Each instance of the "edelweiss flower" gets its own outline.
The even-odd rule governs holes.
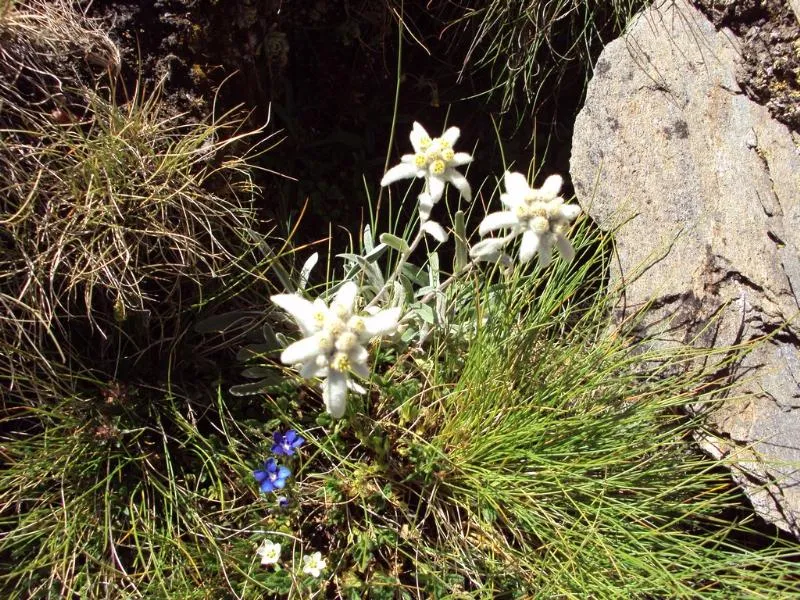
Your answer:
[[[327,562],[321,557],[321,552],[318,551],[310,555],[305,555],[302,557],[304,565],[302,569],[303,573],[309,574],[316,578],[320,576],[322,570],[326,568]]]
[[[281,360],[284,364],[299,365],[299,373],[304,378],[322,377],[323,398],[328,412],[335,418],[340,418],[345,414],[347,390],[360,387],[350,380],[351,371],[362,378],[370,377],[370,370],[367,362],[369,355],[365,346],[372,337],[394,333],[397,327],[401,309],[397,307],[379,311],[369,316],[361,316],[354,314],[359,287],[352,281],[343,284],[334,297],[329,307],[319,297],[313,303],[295,294],[282,294],[271,297],[272,301],[292,316],[299,326],[304,337],[288,346],[281,355]]]
[[[381,186],[385,186],[402,179],[413,177],[426,178],[426,190],[418,196],[421,221],[425,222],[429,218],[433,205],[442,198],[446,182],[452,184],[467,201],[471,200],[471,189],[467,179],[455,168],[472,162],[472,157],[467,153],[454,151],[453,146],[461,133],[457,127],[450,127],[438,138],[431,138],[426,131],[419,123],[414,122],[410,138],[415,153],[401,156],[401,163],[390,169],[381,180]]]
[[[562,184],[562,178],[558,175],[553,175],[547,178],[541,188],[531,188],[523,174],[506,172],[504,176],[506,191],[500,198],[508,210],[487,215],[480,225],[479,232],[481,236],[491,231],[502,229],[511,229],[510,234],[503,238],[491,238],[478,243],[471,251],[473,258],[483,258],[498,252],[500,247],[518,235],[522,234],[519,256],[521,263],[529,262],[538,251],[540,265],[545,268],[551,261],[553,244],[557,247],[562,257],[567,261],[574,259],[574,250],[569,240],[565,237],[570,224],[579,215],[581,208],[576,205],[568,205],[559,194]]]
[[[279,561],[281,552],[281,544],[272,542],[269,540],[264,540],[261,545],[256,551],[257,555],[259,555],[261,559],[261,565],[264,566],[276,564]]]

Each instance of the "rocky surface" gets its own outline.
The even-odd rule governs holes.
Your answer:
[[[619,228],[616,237],[618,259],[613,268],[614,283],[625,281],[627,287],[620,319],[647,306],[643,329],[667,343],[689,343],[719,347],[770,336],[736,364],[732,374],[736,383],[724,404],[713,412],[711,434],[701,436],[706,450],[732,460],[734,478],[744,488],[759,515],[800,537],[800,342],[798,322],[800,280],[800,137],[772,118],[769,109],[750,100],[736,79],[743,62],[740,44],[730,30],[718,29],[685,0],[661,2],[641,14],[626,36],[608,45],[597,63],[585,105],[576,122],[570,169],[579,202],[604,230]]]

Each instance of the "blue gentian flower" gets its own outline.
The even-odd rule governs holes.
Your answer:
[[[280,496],[277,500],[277,504],[280,509],[286,509],[289,505],[289,500],[284,496]]]
[[[293,430],[289,430],[285,435],[278,431],[273,434],[274,442],[272,447],[272,451],[275,455],[279,455],[291,456],[295,454],[295,450],[301,446],[306,441]]]
[[[270,458],[264,462],[264,469],[253,471],[254,476],[259,485],[262,492],[271,492],[285,487],[287,478],[291,475],[291,471],[286,467],[278,465],[274,458]]]

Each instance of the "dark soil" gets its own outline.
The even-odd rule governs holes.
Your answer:
[[[800,18],[795,14],[787,0],[695,0],[698,6],[718,28],[729,28],[739,40],[744,62],[736,78],[750,98],[766,106],[774,118],[796,131],[800,131]]]

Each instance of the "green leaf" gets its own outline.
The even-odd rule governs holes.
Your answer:
[[[455,251],[453,272],[458,273],[468,265],[469,259],[465,225],[465,215],[463,211],[459,210],[454,214],[454,225]]]
[[[193,329],[198,333],[202,334],[213,333],[219,333],[224,332],[229,329],[235,324],[248,318],[246,313],[242,311],[233,311],[208,317],[196,323]]]
[[[278,371],[274,371],[272,375],[259,381],[250,383],[235,385],[230,388],[230,394],[241,397],[266,393],[274,390],[283,384],[284,380]]]
[[[404,254],[408,252],[410,248],[407,242],[403,239],[399,237],[392,234],[386,233],[380,234],[380,241],[395,250]]]

